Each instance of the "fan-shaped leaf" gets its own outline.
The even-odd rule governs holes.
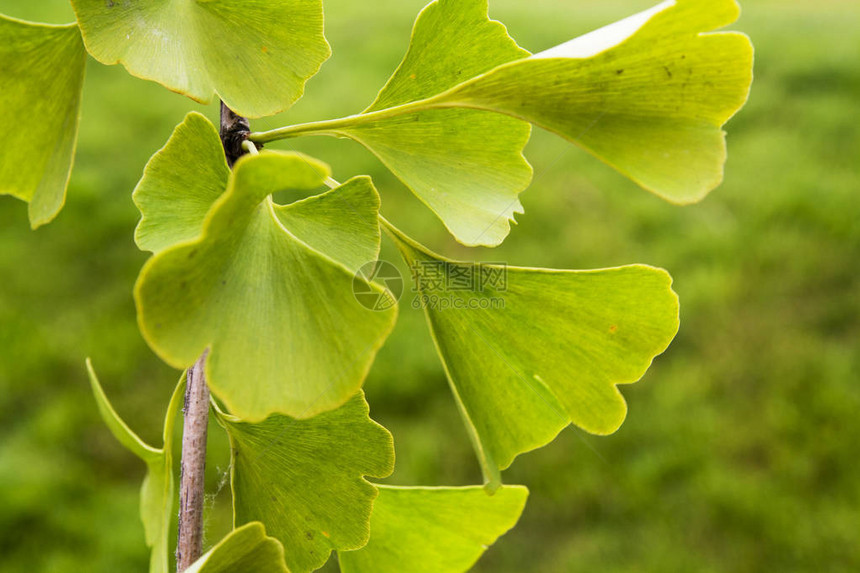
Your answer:
[[[249,421],[259,421],[276,412],[304,419],[342,404],[359,389],[377,351],[393,326],[397,309],[372,313],[354,299],[352,266],[362,253],[375,255],[379,245],[378,226],[366,224],[377,215],[379,196],[367,178],[354,180],[329,193],[284,208],[274,205],[269,194],[286,188],[317,189],[329,175],[328,167],[310,158],[293,153],[264,153],[238,161],[227,190],[207,213],[201,237],[158,252],[142,269],[135,292],[141,331],[153,349],[168,363],[179,368],[189,367],[209,347],[206,364],[207,380],[214,394],[226,404],[231,412]],[[320,216],[318,225],[307,222]],[[288,226],[295,221],[295,233]],[[341,246],[348,239],[353,245]]]
[[[89,54],[104,64],[122,63],[132,75],[158,82],[170,89],[202,102],[210,102],[215,92],[233,110],[243,116],[256,117],[272,115],[288,108],[302,95],[305,82],[318,71],[331,52],[323,34],[322,0],[157,0],[146,2],[91,0],[72,0]]]
[[[147,465],[147,473],[141,489],[140,513],[144,526],[147,545],[151,548],[150,573],[169,573],[169,530],[174,511],[175,482],[172,467],[172,438],[175,419],[181,404],[185,386],[185,374],[181,377],[169,404],[165,420],[163,436],[164,440],[163,448],[157,449],[145,444],[124,422],[110,404],[97,378],[91,362],[87,359],[87,366],[92,389],[101,417],[118,441]]]
[[[0,195],[8,194],[28,202],[30,224],[35,228],[52,220],[63,206],[74,157],[86,56],[77,25],[58,26],[28,23],[0,15],[0,107],[6,117],[13,118],[12,124],[4,133],[3,151],[0,155]]]
[[[367,263],[377,259],[380,242],[380,229],[378,221],[379,197],[369,177],[359,176],[328,192],[286,205],[275,206],[273,210],[279,221],[295,236],[310,246],[336,260],[354,272]]]
[[[192,111],[175,130],[165,146],[151,158],[133,194],[134,201],[143,216],[135,232],[136,243],[141,249],[156,252],[180,242],[196,238],[201,234],[206,214],[214,202],[226,189],[230,174],[218,132],[206,117]]]
[[[360,548],[367,542],[371,509],[378,490],[362,476],[386,477],[393,471],[394,457],[393,441],[387,430],[370,419],[363,393],[359,393],[338,409],[304,420],[275,415],[259,424],[246,423],[219,412],[219,418],[229,433],[233,449],[232,482],[236,525],[256,520],[266,523],[269,532],[285,546],[288,568],[294,573],[310,572],[324,564],[332,550]]]
[[[263,523],[253,522],[232,531],[213,548],[184,571],[188,573],[289,573],[284,562],[284,551],[282,546],[276,539],[267,536]]]
[[[475,178],[485,177],[484,163],[471,161],[468,148],[481,157],[481,142],[470,138],[464,125],[447,132],[440,125],[432,136],[423,134],[423,113],[454,113],[451,108],[497,112],[544,127],[580,145],[653,193],[678,204],[698,201],[722,181],[726,153],[723,126],[745,103],[751,85],[753,48],[745,34],[712,31],[735,21],[739,10],[735,0],[669,0],[649,10],[536,55],[514,59],[471,77],[466,67],[456,84],[437,94],[421,91],[422,99],[335,120],[290,127],[251,135],[258,142],[311,133],[345,134],[369,145],[389,166],[417,191],[420,187],[406,177],[407,169],[423,176],[434,194],[426,154],[446,154],[449,148],[464,158],[458,162],[448,156],[446,169],[474,186]],[[498,222],[488,227],[479,240],[474,239],[468,224],[481,218],[473,209],[454,206],[448,193],[433,200],[443,205],[450,204],[469,216],[452,215],[431,203],[425,190],[418,193],[439,213],[460,240],[469,244],[491,244],[504,235],[510,210],[497,211]],[[463,48],[446,27],[455,20],[426,18],[434,27],[426,35],[450,46],[449,60],[458,61]],[[426,14],[441,13],[447,4],[462,12],[485,10],[486,0],[436,1],[426,8]],[[381,100],[394,99],[410,86],[399,73],[393,87]],[[506,130],[483,142],[489,152],[509,140]],[[472,195],[487,210],[499,205],[484,192]],[[406,68],[415,86],[423,86],[424,71]],[[508,188],[488,176],[484,181],[500,191]],[[416,142],[434,142],[421,151]],[[474,116],[476,125],[488,121]],[[461,31],[462,38],[471,39],[467,31]],[[438,71],[446,81],[451,76]]]
[[[136,242],[141,249],[157,252],[175,244],[199,237],[208,211],[216,200],[226,190],[230,174],[217,130],[205,116],[192,111],[175,130],[168,142],[149,162],[133,195],[134,200],[142,215],[136,231]],[[376,257],[380,238],[376,213],[379,201],[369,178],[359,176],[338,189],[287,205],[274,206],[273,211],[284,226],[300,239],[354,271]],[[194,157],[195,161],[189,162],[187,157]]]
[[[478,487],[454,488],[432,488],[379,486],[379,496],[375,502],[371,519],[371,537],[367,545],[359,550],[338,553],[342,573],[461,573],[467,571],[480,557],[488,547],[516,524],[525,506],[528,490],[521,486],[504,486],[491,496]]]
[[[547,444],[570,422],[594,434],[612,434],[626,418],[626,403],[615,385],[634,382],[643,376],[655,356],[665,351],[678,329],[678,298],[671,288],[671,278],[665,271],[647,266],[632,266],[592,271],[569,271],[496,266],[451,261],[431,253],[392,227],[391,234],[413,270],[430,329],[491,487],[500,484],[499,470],[509,467],[516,455]]]
[[[432,110],[363,122],[339,132],[361,143],[374,153],[426,204],[438,215],[457,240],[467,245],[497,246],[507,235],[515,213],[523,213],[518,194],[528,186],[533,172],[521,153],[530,136],[530,125],[515,119],[481,111],[457,109]],[[502,24],[487,17],[487,1],[440,0],[427,6],[416,20],[409,50],[400,66],[365,114],[405,105],[437,94],[503,63],[528,56],[510,37]]]
[[[675,203],[689,203],[699,200],[721,182],[726,155],[724,134],[720,127],[745,104],[752,78],[752,47],[747,36],[737,33],[706,33],[735,21],[739,11],[736,0],[669,0],[652,9],[542,53],[501,66],[436,98],[435,103],[488,109],[530,121],[579,144],[649,190]]]

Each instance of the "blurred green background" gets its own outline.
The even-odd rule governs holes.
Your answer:
[[[699,205],[680,209],[651,196],[573,146],[537,130],[526,153],[536,168],[535,182],[522,198],[527,211],[500,250],[470,250],[453,243],[439,222],[367,153],[351,142],[311,138],[272,146],[305,150],[331,163],[338,179],[369,172],[381,187],[385,215],[436,250],[458,258],[506,260],[509,264],[588,269],[643,261],[670,269],[682,301],[682,328],[676,341],[639,384],[623,388],[631,409],[626,424],[612,437],[597,438],[569,428],[550,446],[517,459],[505,481],[529,485],[532,495],[519,525],[484,555],[477,572],[845,572],[860,570],[860,61],[860,3],[848,0],[745,1],[743,18],[733,28],[750,33],[757,47],[756,81],[748,107],[728,125],[730,155],[725,184]],[[119,447],[99,421],[86,380],[83,358],[90,356],[118,410],[147,439],[157,444],[166,403],[178,375],[156,359],[138,334],[131,289],[144,257],[131,239],[138,215],[129,196],[149,156],[160,147],[187,111],[198,108],[214,119],[217,113],[111,67],[89,62],[79,149],[66,208],[54,223],[34,233],[27,228],[26,205],[7,197],[0,200],[0,571],[91,572],[145,571],[147,555],[136,506],[143,465]],[[401,320],[365,384],[374,417],[393,432],[399,461],[390,483],[456,485],[481,483],[480,472],[419,312],[403,304]],[[335,54],[309,86],[306,98],[284,116],[254,123],[255,128],[340,116],[362,110],[398,63],[423,0],[386,0],[373,3],[327,0],[327,33]],[[491,0],[491,11],[523,46],[536,52],[651,5],[650,0]],[[223,436],[213,427],[208,542],[215,542],[228,526],[229,488],[222,487],[228,462]],[[0,0],[0,12],[21,18],[61,23],[74,18],[64,0]]]

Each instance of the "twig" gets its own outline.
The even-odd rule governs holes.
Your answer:
[[[176,552],[177,571],[181,573],[197,560],[203,553],[203,512],[205,497],[205,476],[206,446],[210,396],[204,373],[204,367],[208,351],[206,351],[188,372],[185,403],[180,484],[180,506],[177,547]],[[250,132],[248,119],[236,114],[222,102],[220,135],[228,165],[232,168],[237,159],[248,151],[244,144]]]
[[[185,401],[180,486],[180,504],[177,547],[176,551],[177,571],[182,572],[202,555],[203,543],[203,510],[205,495],[205,473],[206,449],[209,403],[209,390],[205,380],[204,366],[208,350],[198,360],[192,368],[188,370]]]

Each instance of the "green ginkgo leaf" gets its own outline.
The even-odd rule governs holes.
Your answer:
[[[310,133],[348,135],[368,144],[402,179],[418,190],[406,173],[452,172],[470,182],[467,189],[481,191],[475,200],[488,210],[499,206],[486,191],[474,186],[475,178],[485,177],[484,164],[465,159],[506,147],[510,136],[506,130],[477,142],[471,127],[456,121],[428,136],[421,126],[425,114],[455,113],[459,109],[492,111],[538,125],[576,143],[655,194],[675,203],[697,202],[722,181],[726,152],[724,125],[746,102],[752,78],[753,49],[748,37],[740,33],[712,31],[736,21],[740,9],[734,0],[669,0],[649,10],[530,57],[508,53],[506,63],[494,62],[496,51],[488,49],[494,68],[461,66],[439,70],[431,66],[416,70],[409,60],[422,61],[412,52],[429,42],[431,54],[451,50],[444,61],[458,63],[462,54],[473,55],[462,43],[472,41],[471,30],[456,27],[457,17],[424,17],[419,21],[404,73],[395,75],[392,89],[382,92],[379,104],[399,104],[335,120],[298,125],[251,135],[253,140],[263,142]],[[475,240],[470,225],[489,216],[459,207],[468,217],[452,218],[431,202],[424,189],[418,194],[441,215],[458,239],[469,244],[494,244],[503,236],[515,202],[496,212],[498,220]],[[437,16],[452,7],[451,13],[485,13],[487,0],[435,0],[424,13]],[[498,193],[511,192],[509,173],[503,171],[499,178],[482,178],[486,185],[495,184]],[[439,158],[431,171],[425,155],[429,153]],[[442,78],[437,86],[424,78],[436,73]],[[423,99],[406,98],[413,86]],[[512,159],[498,160],[498,169],[505,170]],[[472,114],[478,126],[488,121]],[[421,142],[429,142],[430,152],[420,147]],[[432,87],[447,88],[432,95]]]
[[[170,89],[202,102],[210,102],[216,93],[231,109],[244,116],[257,117],[272,115],[288,108],[303,95],[305,82],[317,72],[331,52],[323,33],[322,0],[156,0],[145,2],[90,0],[72,0],[89,54],[104,64],[122,63],[132,75],[155,81]]]
[[[258,424],[250,424],[216,410],[230,437],[233,452],[232,477],[235,525],[257,520],[265,523],[269,532],[284,545],[288,568],[294,573],[312,571],[323,565],[332,550],[358,549],[368,541],[370,514],[378,490],[362,476],[387,477],[394,469],[393,439],[387,430],[369,418],[369,408],[361,391],[341,407],[306,420],[275,415]]]
[[[434,488],[379,486],[379,496],[375,502],[371,519],[371,537],[367,545],[356,551],[339,552],[339,560],[342,573],[462,573],[468,570],[493,543],[516,524],[525,506],[528,490],[521,486],[504,486],[490,496],[481,487],[447,488]]]
[[[230,174],[218,132],[207,117],[192,111],[175,130],[165,146],[152,157],[144,170],[144,174],[133,193],[133,199],[142,215],[135,233],[135,241],[142,250],[156,252],[180,242],[197,238],[202,232],[205,217],[214,202],[226,189]]]
[[[375,313],[362,306],[353,296],[354,264],[364,255],[372,261],[379,249],[379,226],[366,224],[378,215],[379,197],[368,178],[357,178],[328,193],[283,208],[274,204],[269,194],[284,189],[317,189],[330,174],[327,166],[302,154],[268,152],[243,158],[237,163],[226,190],[207,213],[200,237],[160,251],[149,260],[141,272],[135,291],[140,330],[161,359],[178,368],[190,367],[207,347],[206,371],[209,388],[235,414],[248,421],[260,421],[276,412],[303,419],[339,406],[356,393],[396,318],[396,309]],[[385,292],[377,285],[367,285],[381,294]],[[318,225],[308,222],[318,216]]]
[[[126,424],[118,415],[107,398],[100,384],[90,361],[87,359],[87,367],[93,393],[102,419],[119,442],[147,465],[147,472],[141,490],[140,512],[145,531],[146,543],[151,548],[150,573],[168,573],[170,553],[169,548],[169,536],[171,520],[174,515],[175,480],[172,468],[172,441],[173,429],[177,413],[181,407],[185,384],[185,374],[181,377],[170,401],[165,419],[163,436],[164,444],[160,450],[144,443]]]
[[[154,155],[147,165],[142,178],[134,192],[133,198],[142,216],[136,231],[136,242],[141,249],[156,252],[178,243],[200,237],[207,212],[227,188],[230,174],[217,130],[205,116],[192,111],[177,128],[165,146]],[[276,205],[273,210],[281,223],[300,239],[354,271],[377,256],[380,236],[376,212],[379,200],[368,177],[358,177],[336,190],[286,205]],[[349,225],[343,224],[344,212],[349,214]],[[194,162],[187,161],[190,156],[196,157]]]
[[[530,124],[507,117],[481,111],[457,109],[436,109],[362,123],[337,132],[361,143],[374,153],[427,205],[436,213],[459,242],[468,245],[498,246],[508,234],[515,213],[523,213],[518,194],[529,185],[533,171],[521,153],[530,136]],[[423,9],[415,24],[409,50],[400,66],[365,114],[394,108],[430,97],[497,66],[530,55],[515,43],[501,23],[489,20],[487,1],[439,0]]]
[[[518,454],[543,446],[571,422],[589,432],[609,435],[622,424],[628,408],[616,385],[635,382],[643,376],[654,358],[665,350],[678,331],[678,296],[671,290],[671,277],[663,270],[640,265],[592,271],[550,270],[455,262],[433,254],[392,227],[387,227],[412,270],[429,326],[459,406],[472,437],[490,489],[500,484],[500,470],[507,468]]]
[[[186,569],[184,573],[290,573],[284,562],[284,549],[277,539],[267,536],[264,524],[257,522],[253,522],[233,530],[214,547]]]
[[[337,261],[354,273],[365,264],[377,260],[381,237],[378,215],[380,200],[370,178],[366,176],[358,176],[337,187],[322,194],[288,204],[275,206],[273,210],[280,223],[300,240]]]
[[[721,183],[726,154],[723,126],[746,102],[752,78],[752,47],[747,35],[729,32],[707,33],[736,21],[740,9],[734,0],[668,0],[652,9],[526,59],[501,66],[440,96],[435,103],[487,109],[518,117],[555,132],[585,148],[649,190],[675,203],[696,202]]]
[[[75,154],[86,55],[77,24],[58,26],[25,22],[0,15],[0,107],[6,117],[13,118],[13,126],[5,130],[2,152],[0,156],[0,195],[7,194],[28,202],[30,224],[34,228],[51,221],[62,208]]]

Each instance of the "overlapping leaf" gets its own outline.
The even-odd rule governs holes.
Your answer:
[[[669,0],[648,11],[532,57],[501,66],[438,97],[435,103],[488,109],[530,121],[579,144],[649,190],[675,203],[689,203],[699,200],[721,182],[726,154],[724,133],[720,127],[745,104],[752,78],[752,47],[747,36],[737,33],[706,33],[736,21],[740,9],[734,0]]]
[[[363,393],[359,393],[338,409],[304,420],[275,415],[258,424],[249,424],[219,412],[219,418],[229,433],[233,450],[232,483],[236,525],[257,520],[265,523],[270,534],[280,540],[286,551],[287,564],[293,573],[312,571],[324,564],[332,550],[357,549],[368,541],[371,509],[378,490],[362,476],[386,477],[393,471],[394,457],[393,441],[388,431],[370,419]]]
[[[133,193],[133,200],[143,215],[135,233],[136,244],[143,250],[156,252],[180,242],[196,238],[201,234],[206,214],[214,202],[226,189],[230,174],[218,132],[206,117],[193,111],[177,127],[165,146],[151,158],[145,169],[143,177]]]
[[[284,562],[284,551],[282,545],[275,539],[266,535],[263,523],[253,522],[233,530],[213,548],[184,571],[188,573],[290,573]]]
[[[380,198],[368,178],[357,178],[328,193],[284,207],[274,205],[269,194],[284,189],[317,189],[329,175],[327,166],[303,155],[291,153],[265,153],[239,160],[228,187],[206,215],[202,233],[196,240],[181,242],[157,253],[143,268],[135,290],[141,332],[152,347],[167,363],[180,368],[188,367],[209,347],[206,364],[207,380],[213,392],[235,414],[249,421],[260,421],[277,412],[304,419],[342,404],[360,388],[375,354],[393,326],[397,309],[373,313],[357,303],[352,290],[354,268],[360,259],[374,260],[379,247],[379,230],[376,221]],[[153,214],[150,225],[161,225]]]
[[[615,385],[635,382],[644,374],[654,357],[665,350],[678,330],[678,298],[671,288],[671,277],[663,270],[639,265],[592,271],[569,271],[505,267],[450,261],[430,252],[393,228],[389,229],[406,260],[413,266],[430,329],[491,489],[500,483],[499,471],[509,466],[516,455],[546,444],[571,422],[591,433],[608,434],[618,429],[626,415],[626,403]]]
[[[170,553],[169,548],[169,533],[171,521],[174,514],[175,481],[172,468],[172,438],[175,419],[180,408],[186,380],[183,375],[170,401],[165,420],[163,436],[164,444],[160,450],[144,443],[125,423],[114,410],[106,396],[88,359],[87,365],[92,388],[101,417],[118,441],[131,452],[145,462],[148,470],[141,489],[140,513],[144,526],[147,545],[151,548],[150,573],[168,573]]]
[[[374,153],[437,214],[456,238],[466,245],[497,246],[507,235],[515,213],[523,212],[517,195],[528,186],[533,172],[521,153],[530,136],[530,125],[511,118],[475,110],[434,109],[363,122],[338,132],[363,144]],[[440,0],[427,6],[416,21],[409,50],[400,66],[365,114],[395,108],[435,95],[499,65],[529,55],[511,39],[503,25],[487,17],[487,1]]]
[[[581,146],[655,194],[675,203],[695,203],[721,182],[726,155],[724,125],[746,102],[752,77],[752,45],[744,34],[713,31],[734,21],[740,12],[736,0],[669,0],[649,10],[546,51],[529,57],[509,40],[501,41],[501,30],[486,20],[486,0],[435,0],[417,21],[410,50],[397,73],[372,107],[362,114],[253,135],[259,142],[308,133],[347,135],[367,145],[441,217],[458,240],[470,245],[497,245],[508,231],[508,221],[520,207],[513,198],[526,182],[524,165],[513,160],[516,123],[491,131],[491,116],[478,115],[475,110],[494,112],[542,126]]]
[[[256,117],[272,115],[288,108],[302,95],[305,82],[318,71],[331,52],[323,34],[322,0],[158,0],[146,2],[91,0],[72,0],[88,51],[99,61],[106,64],[122,63],[133,75],[158,82],[170,89],[202,102],[209,102],[216,93],[232,109],[243,116]]]
[[[379,197],[369,177],[359,176],[325,193],[285,205],[278,205],[273,208],[274,214],[285,228],[308,245],[336,260],[354,273],[363,265],[376,259],[379,252],[380,238],[380,229],[378,221]]]
[[[379,486],[379,496],[375,502],[371,522],[371,537],[367,545],[359,550],[338,553],[342,573],[461,573],[467,571],[494,542],[516,524],[525,505],[528,490],[521,486],[504,486],[491,496],[478,487],[454,488],[430,488]]]
[[[0,193],[14,196],[29,203],[29,220],[33,228],[51,221],[62,208],[74,158],[86,55],[77,25],[58,26],[28,23],[0,15],[0,108],[11,122],[4,131],[3,150],[0,154]]]

